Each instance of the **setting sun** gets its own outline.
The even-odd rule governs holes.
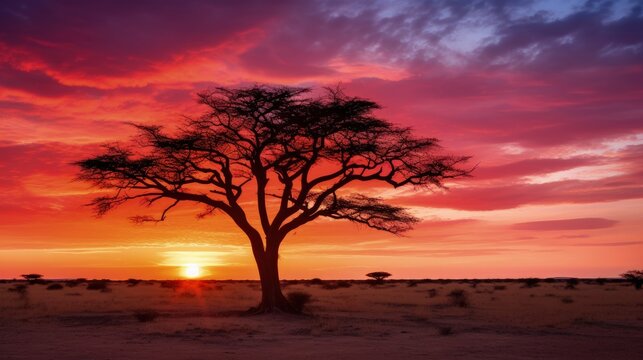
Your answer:
[[[183,276],[189,278],[195,278],[200,277],[202,273],[201,268],[199,265],[195,264],[186,264],[183,269]]]

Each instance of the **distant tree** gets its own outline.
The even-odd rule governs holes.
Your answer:
[[[168,201],[158,217],[136,216],[133,221],[163,221],[170,210],[181,203],[196,203],[205,206],[199,217],[220,213],[227,215],[249,239],[261,281],[262,299],[255,312],[295,311],[281,291],[278,268],[279,248],[286,236],[303,225],[322,217],[345,220],[398,235],[412,228],[418,219],[399,206],[387,204],[381,198],[366,196],[354,187],[357,183],[371,182],[394,187],[442,188],[445,180],[469,175],[471,169],[461,167],[468,157],[441,155],[437,139],[414,136],[409,128],[398,127],[373,115],[380,106],[369,100],[347,96],[338,90],[328,90],[322,96],[308,97],[309,89],[285,87],[254,86],[247,88],[219,88],[199,94],[199,102],[209,108],[203,116],[187,120],[177,129],[168,132],[159,126],[135,125],[139,133],[132,145],[110,144],[100,155],[77,162],[80,172],[78,178],[114,193],[96,198],[93,202],[97,214],[101,215],[130,200],[141,200],[147,205]]]
[[[524,283],[524,287],[531,288],[539,286],[540,279],[536,278],[525,278],[527,279],[523,279]]]
[[[43,275],[41,274],[31,273],[33,274],[24,274],[20,276],[32,283],[35,283],[39,281],[43,278]]]
[[[630,270],[620,275],[624,278],[624,279],[633,284],[637,290],[640,290],[643,286],[643,270]]]
[[[383,283],[384,279],[390,277],[391,275],[390,273],[386,272],[372,272],[367,274],[366,275],[366,276],[372,278],[377,283]]]

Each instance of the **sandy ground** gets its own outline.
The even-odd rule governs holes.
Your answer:
[[[58,290],[46,290],[47,285],[30,285],[25,296],[6,290],[16,284],[8,283],[0,284],[0,359],[385,359],[637,359],[643,355],[643,292],[623,284],[579,284],[575,290],[565,289],[562,283],[543,283],[537,288],[525,288],[519,283],[483,283],[476,286],[460,283],[423,283],[410,288],[405,282],[374,287],[362,283],[346,288],[328,290],[319,285],[300,284],[287,286],[284,292],[305,291],[313,296],[303,316],[284,315],[242,316],[235,312],[256,305],[260,293],[256,283],[209,283],[202,287],[191,286],[175,290],[161,287],[159,282],[143,282],[131,288],[124,283],[111,283],[109,292],[87,290],[84,285]],[[466,307],[455,306],[448,295],[454,289],[464,289],[468,302]],[[133,315],[140,310],[157,312],[159,316],[153,321],[141,322]]]

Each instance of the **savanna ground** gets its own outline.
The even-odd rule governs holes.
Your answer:
[[[0,359],[11,359],[389,359],[636,359],[643,353],[643,293],[624,283],[581,282],[575,289],[566,289],[564,282],[540,282],[538,286],[530,288],[519,282],[424,282],[420,283],[390,282],[375,287],[363,282],[339,283],[348,287],[336,288],[335,283],[313,284],[301,281],[287,284],[285,293],[303,291],[313,296],[302,315],[276,314],[244,317],[240,311],[257,304],[260,296],[258,282],[183,282],[179,283],[143,281],[134,286],[123,282],[108,282],[106,290],[88,290],[86,283],[61,283],[62,289],[46,290],[52,283],[27,285],[26,292],[10,291],[25,282],[0,283]]]

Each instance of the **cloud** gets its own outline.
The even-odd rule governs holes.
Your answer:
[[[575,219],[569,219],[551,220],[528,222],[518,223],[511,225],[512,229],[521,230],[550,231],[567,230],[603,229],[612,227],[616,225],[619,221],[601,218],[577,218]]]

